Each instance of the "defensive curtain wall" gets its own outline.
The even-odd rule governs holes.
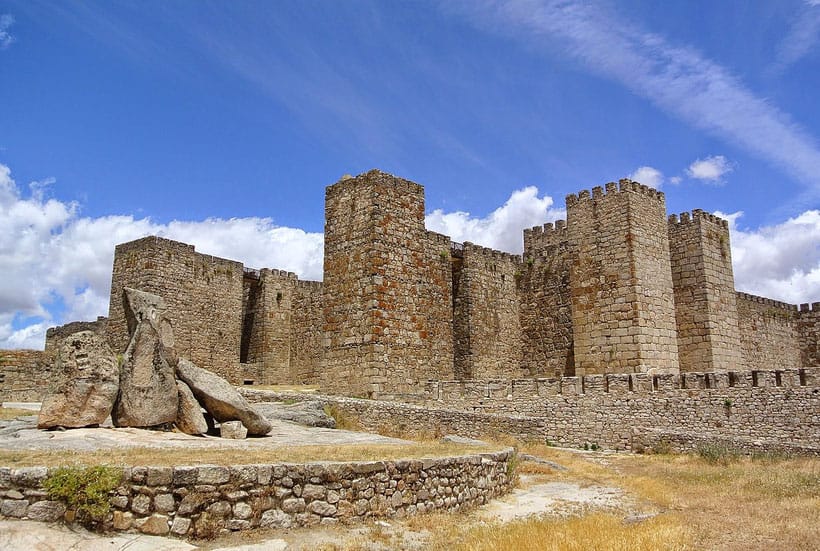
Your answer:
[[[627,381],[636,393],[642,377],[685,375],[679,393],[694,393],[688,373],[713,373],[716,379],[730,373],[787,373],[819,366],[820,303],[795,306],[734,291],[727,222],[701,211],[667,216],[663,193],[627,180],[567,196],[567,220],[524,230],[524,255],[513,255],[467,243],[459,244],[424,227],[424,189],[419,185],[376,170],[341,180],[326,189],[324,281],[300,281],[294,274],[272,269],[252,270],[237,262],[197,253],[193,246],[153,236],[116,246],[109,317],[91,324],[108,335],[115,350],[124,350],[128,324],[123,307],[123,286],[134,287],[163,296],[169,304],[179,352],[237,384],[318,383],[328,393],[422,402],[441,400],[430,396],[430,385],[456,380],[470,388],[514,388],[509,396],[525,396],[554,415],[566,394],[543,393],[544,380],[580,381],[584,396],[600,379],[609,389]],[[53,330],[46,352],[4,351],[0,394],[6,401],[41,395],[56,383],[48,355],[61,334],[72,331],[71,325]],[[772,396],[811,394],[812,377],[802,377],[802,383]],[[487,400],[468,391],[458,403],[485,412]],[[671,415],[678,401],[662,407],[653,399],[645,407],[655,415]],[[517,399],[503,398],[496,406],[520,413]],[[595,415],[612,414],[597,402],[579,402],[594,407]],[[808,401],[803,412],[818,417],[817,403]],[[616,401],[634,406],[636,394]],[[700,391],[687,398],[697,401]]]
[[[197,253],[192,246],[152,236],[116,247],[108,331],[115,349],[123,349],[127,326],[121,301],[123,286],[147,289],[171,301],[178,348],[195,361],[236,383],[317,383],[330,392],[371,397],[417,395],[428,380],[508,379],[618,373],[674,373],[809,367],[818,365],[817,307],[790,305],[735,292],[727,222],[700,210],[667,217],[663,193],[626,180],[567,197],[567,220],[524,231],[524,255],[513,255],[467,243],[459,244],[424,227],[424,189],[417,184],[375,170],[355,177],[347,177],[326,189],[324,282],[302,282],[293,274],[271,269],[253,270],[235,262]]]

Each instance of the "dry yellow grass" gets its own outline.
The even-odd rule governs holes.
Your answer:
[[[471,454],[499,450],[498,446],[486,447],[437,442],[420,442],[411,444],[348,445],[342,446],[299,446],[258,449],[168,449],[141,447],[99,450],[88,452],[56,451],[18,451],[0,450],[0,465],[13,467],[28,466],[95,465],[99,464],[118,465],[146,465],[165,466],[206,464],[231,465],[282,462],[299,463],[318,461],[348,461],[361,460],[365,461],[438,457]]]
[[[289,391],[294,392],[317,393],[320,388],[318,385],[250,385],[252,386],[242,387],[251,390],[266,390],[280,392],[284,392]]]
[[[532,551],[586,551],[592,549],[599,551],[629,551],[680,550],[687,549],[689,537],[681,524],[670,517],[657,517],[640,523],[625,524],[620,517],[610,514],[594,513],[581,517],[572,517],[568,519],[548,519],[530,518],[506,524],[492,524],[472,529],[458,541],[446,544],[439,547],[459,551],[482,551],[501,550]]]
[[[14,408],[0,407],[0,420],[6,420],[13,419],[19,416],[23,416],[36,415],[38,411],[33,411],[31,410]]]

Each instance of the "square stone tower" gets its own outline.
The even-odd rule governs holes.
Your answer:
[[[323,362],[319,380],[323,387],[348,395],[371,396],[414,392],[427,379],[451,377],[453,357],[452,316],[452,279],[450,265],[450,239],[424,230],[424,191],[421,185],[373,169],[356,177],[347,177],[326,189],[323,302],[324,314]]]
[[[567,222],[571,254],[570,280],[574,355],[577,374],[644,372],[650,368],[675,372],[679,370],[674,301],[664,194],[630,180],[620,180],[620,188],[613,183],[606,184],[606,191],[599,187],[567,197]]]
[[[739,369],[741,365],[741,345],[727,221],[697,209],[690,214],[670,215],[668,222],[678,337],[678,345],[681,371],[721,371]]]

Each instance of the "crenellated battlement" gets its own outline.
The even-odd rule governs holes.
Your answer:
[[[283,270],[267,268],[264,268],[260,270],[261,277],[268,277],[284,279],[291,280],[297,280],[298,278],[296,273]]]
[[[429,380],[424,387],[426,399],[450,402],[459,401],[477,405],[481,403],[487,407],[486,399],[497,400],[499,406],[518,401],[533,401],[539,403],[549,396],[594,396],[599,395],[622,396],[687,392],[686,396],[692,398],[692,392],[737,388],[820,388],[820,369],[816,368],[741,371],[699,372],[653,374],[649,373],[592,375],[512,379],[457,380],[445,381]]]
[[[803,303],[799,305],[799,312],[802,313],[812,312],[815,313],[820,313],[820,302],[814,302],[812,303]]]
[[[766,306],[783,310],[790,313],[796,313],[798,310],[798,306],[768,298],[750,294],[739,291],[735,294],[737,294],[738,299]]]
[[[569,241],[569,234],[565,220],[556,220],[554,223],[550,222],[524,230],[524,256],[535,257],[548,248]]]
[[[463,249],[466,254],[470,254],[482,257],[488,260],[510,262],[518,264],[522,263],[522,256],[497,250],[468,242],[463,242]]]
[[[581,202],[590,200],[595,201],[607,197],[624,193],[633,193],[638,194],[661,201],[665,201],[665,194],[653,188],[629,179],[621,179],[618,183],[612,182],[607,183],[605,187],[597,186],[593,187],[592,190],[582,190],[576,194],[570,194],[566,196],[566,204],[568,208],[576,205]]]
[[[306,290],[321,291],[323,287],[323,282],[319,281],[303,280],[297,280],[296,283],[297,288],[305,289]]]
[[[680,215],[674,214],[669,215],[668,220],[670,227],[677,226],[682,226],[693,223],[700,222],[708,222],[720,226],[725,229],[728,229],[728,221],[710,213],[708,213],[700,209],[695,209],[690,212],[692,213],[686,212],[680,213]]]

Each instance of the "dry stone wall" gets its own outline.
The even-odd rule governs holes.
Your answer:
[[[732,268],[728,225],[726,221],[699,210],[694,210],[692,214],[670,215],[668,224],[677,329],[678,352],[681,371],[735,370],[741,366],[741,351],[737,309]]]
[[[308,396],[298,393],[275,393],[247,390],[243,393],[252,401],[278,399],[301,400],[322,400],[356,416],[366,429],[441,434],[453,433],[478,438],[490,435],[508,435],[516,438],[576,447],[594,443],[607,449],[633,450],[633,437],[651,431],[688,435],[690,442],[730,443],[738,450],[781,451],[786,447],[796,453],[820,456],[820,369],[788,370],[668,374],[619,374],[540,379],[477,381],[433,381],[428,383],[426,396],[419,396],[416,404],[345,398]],[[645,446],[644,439],[638,439],[637,447]]]
[[[212,465],[161,467],[139,466],[123,468],[123,481],[112,500],[114,510],[104,527],[117,531],[138,531],[151,534],[207,538],[228,530],[233,531],[257,528],[283,528],[356,522],[374,518],[404,517],[424,512],[461,510],[480,505],[513,489],[509,474],[514,450],[506,449],[497,452],[442,458],[340,463],[246,465],[229,467]],[[65,515],[65,505],[49,500],[42,486],[50,470],[44,467],[18,468],[0,467],[0,516],[57,522]]]

